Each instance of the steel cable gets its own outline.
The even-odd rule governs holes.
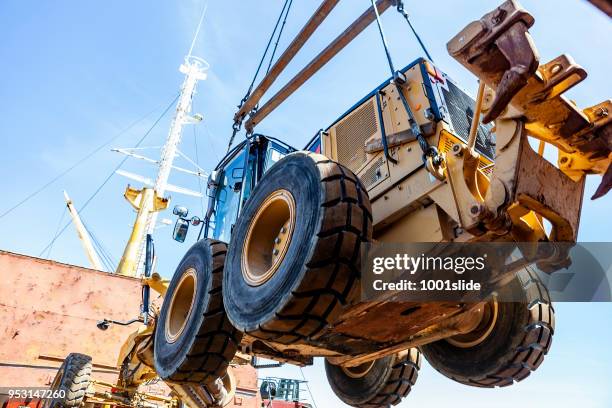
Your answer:
[[[130,156],[127,156],[120,161],[120,162],[111,172],[108,176],[102,183],[86,201],[83,205],[77,212],[80,214],[89,204],[114,175],[116,171],[120,169]],[[139,147],[144,141],[161,120],[175,103],[180,95],[181,94],[177,94],[175,98],[171,102],[164,110],[149,129],[145,133],[137,143],[135,147]],[[45,252],[63,233],[72,222],[68,222],[43,250],[42,249],[41,254]]]
[[[25,197],[15,205],[0,214],[0,219],[11,213],[13,211],[57,181],[93,156],[105,147],[127,132],[160,108],[161,107],[157,107],[150,111],[120,131],[120,132],[97,147],[92,151],[76,162],[68,168]]]
[[[268,53],[269,48],[273,41],[276,32],[283,16],[285,16],[283,21],[281,30],[280,30],[268,68],[268,72],[279,40],[285,25],[287,16],[293,0],[285,0],[285,2],[278,17],[263,54],[260,60],[250,85],[245,95],[239,103],[238,108],[242,108],[243,104],[247,101],[252,91],[262,66]],[[231,150],[236,134],[240,131],[244,115],[243,117],[235,121],[232,126],[232,133],[228,142],[227,153]]]

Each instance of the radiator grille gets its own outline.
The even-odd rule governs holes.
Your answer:
[[[355,172],[365,163],[366,157],[364,146],[367,139],[376,134],[378,128],[377,117],[374,106],[374,102],[372,99],[349,115],[338,124],[335,130],[337,147],[338,162],[346,166],[350,169]]]
[[[376,184],[388,176],[384,170],[383,165],[383,161],[382,156],[373,161],[368,169],[360,175],[360,179],[364,185],[367,191],[372,186]]]
[[[442,88],[443,95],[450,115],[450,120],[454,133],[466,142],[468,138],[475,105],[475,101],[471,97],[450,81],[447,81],[449,91]],[[485,125],[481,123],[478,130],[475,147],[478,152],[490,159],[494,159],[495,149],[493,135],[491,134],[492,124]]]

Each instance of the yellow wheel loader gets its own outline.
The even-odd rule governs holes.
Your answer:
[[[234,118],[234,136],[244,123],[248,137],[230,150],[211,175],[208,185],[209,205],[200,239],[185,255],[169,284],[155,329],[153,358],[156,373],[166,381],[188,384],[209,382],[222,375],[236,351],[299,365],[311,364],[314,357],[324,357],[328,381],[340,399],[355,407],[381,407],[399,403],[415,383],[423,356],[445,376],[467,385],[483,387],[505,386],[524,379],[542,363],[554,335],[554,312],[548,291],[528,266],[534,258],[526,257],[486,298],[475,301],[409,302],[383,298],[365,302],[361,295],[364,248],[373,243],[572,243],[576,241],[586,174],[605,174],[596,196],[602,196],[612,187],[611,160],[610,100],[582,110],[562,94],[586,77],[586,72],[567,55],[542,65],[529,30],[535,19],[515,1],[510,0],[467,26],[447,44],[448,52],[481,81],[476,101],[429,59],[420,58],[397,72],[387,51],[392,75],[324,130],[319,131],[302,151],[275,138],[255,133],[254,127],[374,20],[387,49],[379,14],[393,6],[404,14],[401,1],[378,0],[324,50],[261,107],[258,100],[339,1],[325,0],[256,88],[246,96]],[[567,253],[562,246],[537,259],[540,267],[551,271],[568,264]],[[529,145],[530,138],[559,149],[558,164],[551,164]],[[183,219],[175,231],[184,239],[186,225]],[[519,294],[513,302],[503,301],[505,293]]]

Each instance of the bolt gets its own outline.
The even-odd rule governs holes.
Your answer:
[[[452,149],[453,155],[458,156],[456,157],[461,157],[463,153],[461,145],[458,144],[454,144]]]
[[[280,239],[281,238],[277,237],[274,239],[274,243],[276,244],[279,244],[280,243]]]
[[[432,120],[434,119],[434,115],[431,109],[429,108],[427,108],[424,113],[425,118],[428,120]]]
[[[602,108],[597,109],[596,114],[597,116],[601,118],[602,117],[606,117],[610,114],[609,113],[607,109],[602,107]]]
[[[285,227],[282,227],[280,231],[280,233],[285,233],[287,231]]]
[[[492,23],[496,25],[500,23],[504,20],[506,13],[502,8],[498,8],[492,18]]]
[[[478,205],[474,205],[470,208],[470,212],[474,215],[478,214],[480,211],[480,207]]]
[[[276,256],[279,254],[279,250],[275,248],[273,251],[273,255]]]
[[[561,70],[562,68],[560,64],[556,64],[554,65],[553,65],[550,71],[552,75],[554,75],[558,74]]]
[[[568,158],[569,157],[565,156],[560,159],[560,163],[564,164],[564,163],[568,162]]]

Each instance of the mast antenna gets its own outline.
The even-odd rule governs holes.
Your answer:
[[[191,57],[193,50],[203,22],[206,11],[207,11],[208,3],[206,3],[202,11],[198,25],[195,33],[188,53],[186,57],[188,59]]]

